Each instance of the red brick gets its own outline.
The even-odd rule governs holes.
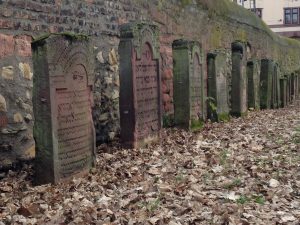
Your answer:
[[[5,29],[11,29],[15,26],[14,25],[13,21],[9,20],[6,20],[0,19],[0,28]]]
[[[8,119],[6,115],[4,114],[0,114],[0,127],[6,127],[8,123]]]
[[[168,45],[162,45],[160,48],[160,52],[162,53],[166,53],[168,55],[172,56],[172,47]]]
[[[0,34],[0,59],[5,57],[8,56],[13,55],[14,51],[14,40],[12,35],[10,35]]]
[[[31,47],[32,37],[28,35],[20,35],[15,37],[15,44],[16,54],[23,57],[28,57],[32,55],[31,51]]]
[[[155,19],[155,21],[160,23],[162,24],[166,24],[166,16],[165,14],[160,12],[157,8],[158,7],[151,7],[150,10],[150,14],[153,19]]]

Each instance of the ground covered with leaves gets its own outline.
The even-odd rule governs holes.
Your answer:
[[[32,185],[33,173],[32,164],[25,165],[21,170],[0,174],[0,224],[93,224],[106,225],[124,224],[175,225],[186,224],[247,225],[252,224],[271,225],[279,224],[300,225],[300,105],[283,109],[252,112],[246,117],[233,119],[227,123],[208,123],[200,133],[192,133],[175,129],[163,130],[161,142],[143,149],[131,150],[122,149],[118,144],[104,145],[100,146],[97,158],[97,165],[87,177],[74,180],[68,184],[36,186]]]

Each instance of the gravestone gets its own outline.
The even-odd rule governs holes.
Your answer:
[[[52,35],[39,39],[32,43],[34,72],[33,81],[33,106],[35,119],[34,130],[34,136],[36,143],[36,183],[40,184],[49,183],[55,183],[86,174],[95,163],[95,131],[92,117],[93,93],[94,74],[93,63],[93,53],[87,37],[79,35],[75,36],[64,34]]]
[[[262,59],[261,62],[261,70],[260,89],[260,103],[261,109],[269,109],[271,108],[272,94],[272,88],[273,80],[272,82],[274,70],[274,64],[272,60],[268,59]]]
[[[232,87],[231,92],[231,115],[236,116],[242,116],[246,114],[248,109],[247,104],[247,87],[246,64],[246,45],[243,43],[239,42],[235,42],[233,43],[232,44],[232,79],[231,83]]]
[[[125,146],[135,148],[140,147],[158,138],[162,126],[161,111],[161,80],[159,70],[159,31],[157,26],[153,24],[144,22],[138,22],[122,25],[120,30],[121,38],[119,47],[120,63],[120,112],[121,140]]]
[[[291,101],[294,101],[296,96],[294,95],[296,95],[295,91],[296,85],[295,73],[292,73],[291,76],[290,80],[291,78]]]
[[[280,84],[280,79],[282,75],[281,76],[281,71],[279,66],[280,65],[276,64],[276,88],[275,86],[276,90],[276,96],[277,104],[277,108],[279,108],[281,104],[281,99]]]
[[[277,65],[275,62],[273,68],[274,70],[272,78],[272,91],[271,104],[271,108],[275,109],[279,107],[280,103],[280,76],[278,63]]]
[[[231,68],[229,67],[230,63],[228,61],[228,57],[225,51],[217,50],[207,55],[208,84],[208,99],[207,103],[208,111],[208,118],[213,121],[225,121],[229,120],[229,102],[228,79],[228,74],[231,74]]]
[[[193,130],[197,130],[201,128],[203,122],[206,118],[206,110],[205,101],[207,90],[206,81],[204,77],[203,64],[203,58],[201,48],[199,43],[192,41],[178,40],[173,42],[173,64],[174,104],[174,114],[175,124],[182,127]]]
[[[252,60],[247,63],[247,68],[248,88],[248,108],[251,108],[259,110],[260,108],[260,87],[259,89],[260,81],[260,69],[261,65],[260,64],[260,60]]]
[[[295,79],[296,83],[295,88],[295,95],[296,99],[299,99],[299,79],[300,75],[299,74],[299,70],[295,75]]]
[[[288,103],[289,105],[292,101],[292,83],[291,74],[289,74],[288,77]]]
[[[280,102],[280,106],[283,108],[287,106],[287,79],[285,78],[280,78],[280,96],[281,100]]]
[[[286,104],[289,105],[290,103],[290,76],[288,75],[283,76],[285,77],[287,85],[286,92]]]

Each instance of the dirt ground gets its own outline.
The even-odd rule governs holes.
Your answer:
[[[116,143],[100,146],[98,150],[97,165],[88,176],[81,179],[74,179],[71,183],[56,185],[32,186],[33,168],[32,163],[24,164],[22,169],[0,174],[0,225],[7,224],[95,224],[104,225],[127,224],[178,225],[182,224],[229,225],[275,225],[279,224],[300,225],[300,103],[284,109],[250,112],[246,118],[235,118],[227,123],[207,123],[201,132],[192,133],[176,129],[163,129],[161,142],[142,149],[129,150],[123,149]]]

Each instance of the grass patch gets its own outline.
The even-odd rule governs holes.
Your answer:
[[[220,160],[220,165],[224,166],[225,165],[227,164],[228,156],[229,153],[227,149],[223,150],[222,153],[221,151],[219,156]]]
[[[204,125],[204,122],[200,120],[196,120],[192,119],[191,124],[191,130],[194,131],[198,131],[202,129]]]
[[[178,183],[179,183],[183,182],[185,177],[184,177],[183,173],[178,174],[175,178],[177,184]]]
[[[251,199],[244,195],[242,195],[239,197],[240,198],[235,201],[239,204],[244,204],[251,201]]]
[[[153,213],[154,211],[158,209],[161,203],[161,201],[159,197],[154,200],[147,202],[143,202],[138,205],[142,208],[145,208],[149,213]]]
[[[265,203],[265,198],[262,196],[258,196],[254,198],[255,203],[262,205],[266,204]]]
[[[174,117],[173,115],[169,115],[165,114],[164,116],[163,114],[163,127],[165,128],[174,127],[175,123],[174,121]]]
[[[224,185],[224,188],[227,189],[234,189],[232,188],[237,187],[241,185],[242,183],[242,181],[241,180],[237,178],[238,179],[236,179],[230,183]]]

